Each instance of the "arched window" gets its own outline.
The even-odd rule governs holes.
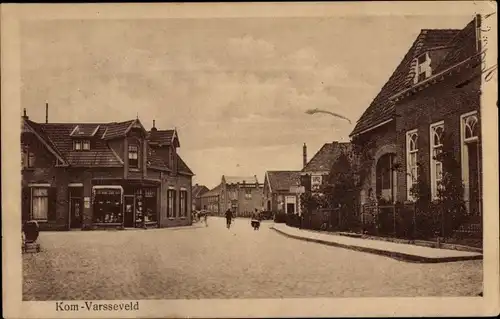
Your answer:
[[[476,114],[470,116],[465,119],[464,127],[465,129],[465,139],[466,141],[472,139],[477,138],[479,134],[478,133],[478,118]]]
[[[411,190],[416,184],[418,180],[418,167],[417,163],[418,151],[418,133],[416,129],[411,131],[407,132],[406,138],[407,144],[407,152],[406,156],[407,162],[407,197],[409,200],[413,200],[413,197],[411,195]]]

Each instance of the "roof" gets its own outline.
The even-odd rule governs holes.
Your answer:
[[[220,195],[221,184],[219,184],[219,185],[208,191],[204,193],[201,197],[208,197]]]
[[[175,129],[163,130],[158,130],[154,128],[147,133],[147,137],[151,142],[155,142],[164,145],[170,145],[176,142],[176,146],[179,147],[180,145],[177,134],[177,132]]]
[[[272,192],[284,190],[288,191],[292,187],[290,186],[295,186],[300,185],[300,171],[267,171],[266,176]]]
[[[388,80],[357,122],[351,136],[359,134],[366,130],[390,120],[394,118],[395,109],[394,104],[389,101],[389,98],[399,92],[412,86],[412,61],[421,54],[433,48],[446,46],[460,31],[455,29],[423,29],[420,33],[402,60]]]
[[[178,168],[179,173],[181,173],[189,175],[194,175],[194,174],[188,166],[182,159],[179,155],[180,154],[177,154]]]
[[[197,185],[192,186],[192,197],[194,198],[199,197],[208,191],[210,190],[206,187],[207,186],[201,185],[195,184]]]
[[[321,148],[312,158],[306,165],[302,170],[302,172],[313,172],[330,171],[334,163],[341,153],[343,152],[347,153],[351,151],[351,144],[347,142],[333,142],[324,144]]]
[[[227,176],[223,175],[223,179],[225,180],[226,184],[244,184],[242,183],[251,184],[258,183],[258,180],[256,176]]]
[[[111,139],[125,136],[127,132],[130,127],[136,120],[129,120],[131,121],[119,122],[113,122],[106,125],[106,130],[105,130],[103,135],[102,136],[103,139]]]

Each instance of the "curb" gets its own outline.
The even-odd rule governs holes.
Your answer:
[[[289,234],[281,230],[277,229],[273,226],[269,228],[287,237],[305,241],[318,243],[326,245],[331,246],[348,249],[356,251],[369,253],[383,256],[395,259],[401,261],[416,263],[438,263],[451,262],[471,260],[481,260],[483,259],[482,255],[476,256],[460,256],[452,257],[432,258],[420,256],[397,252],[392,252],[384,250],[379,249],[356,246],[337,243],[323,240],[304,237]]]

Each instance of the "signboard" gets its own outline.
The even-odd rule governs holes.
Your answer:
[[[90,197],[84,197],[84,208],[88,208],[86,209],[90,208]]]
[[[311,180],[311,186],[312,190],[319,190],[321,186],[322,182],[322,175],[312,175]]]
[[[303,186],[291,186],[289,192],[291,193],[300,194],[305,193],[305,187]]]

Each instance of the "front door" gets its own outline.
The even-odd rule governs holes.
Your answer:
[[[134,227],[135,215],[135,197],[133,196],[126,196],[128,195],[124,196],[124,227]]]
[[[70,227],[73,228],[81,228],[82,224],[82,199],[80,198],[71,198],[70,201],[71,218],[71,222]]]

